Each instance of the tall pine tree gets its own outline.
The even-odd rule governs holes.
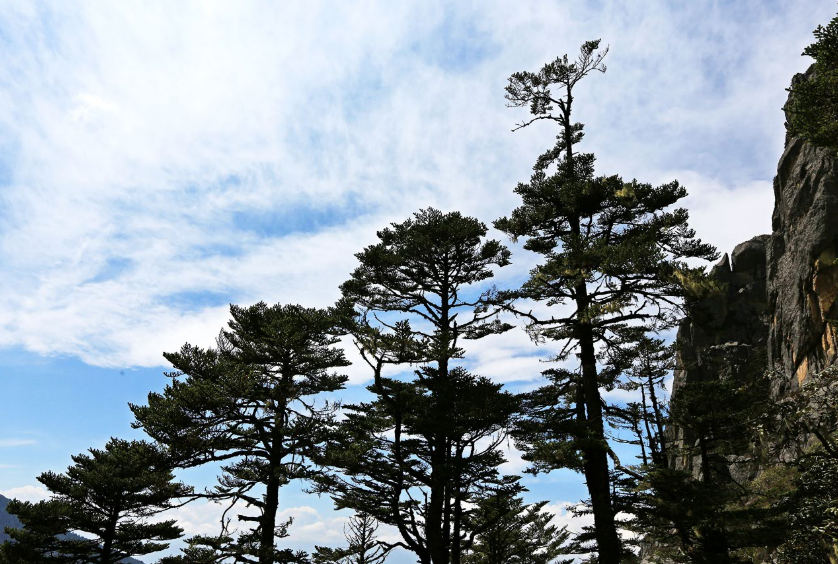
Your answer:
[[[575,88],[582,79],[596,71],[604,72],[607,49],[599,52],[599,40],[584,43],[576,62],[561,56],[538,71],[513,73],[505,92],[510,106],[529,108],[531,116],[517,128],[524,128],[544,119],[559,125],[557,143],[537,159],[530,181],[516,186],[523,203],[510,216],[497,220],[494,225],[514,239],[526,238],[524,247],[545,257],[516,295],[552,306],[561,305],[556,315],[538,316],[522,312],[527,318],[532,336],[565,343],[556,360],[566,360],[574,353],[579,360],[578,369],[548,371],[551,384],[530,397],[530,423],[521,429],[520,443],[537,470],[572,467],[584,474],[590,496],[600,564],[617,564],[624,553],[616,526],[609,463],[609,455],[601,389],[612,387],[621,367],[600,371],[596,356],[633,341],[640,332],[671,322],[669,311],[685,293],[684,284],[699,274],[684,263],[685,258],[714,259],[716,250],[694,238],[694,232],[687,227],[687,210],[671,207],[687,193],[676,181],[657,187],[635,181],[625,182],[619,176],[595,177],[593,155],[574,150],[583,137],[583,125],[572,121]]]
[[[378,232],[379,242],[357,254],[360,265],[342,287],[344,303],[354,315],[353,331],[358,348],[373,372],[372,401],[345,407],[346,419],[333,445],[330,462],[342,471],[328,486],[339,507],[350,507],[398,528],[403,540],[395,544],[414,552],[423,564],[458,564],[474,536],[473,501],[493,492],[518,491],[517,479],[500,475],[497,468],[504,460],[499,448],[517,405],[518,400],[487,379],[469,373],[458,363],[463,356],[461,340],[478,338],[510,328],[496,319],[497,291],[476,286],[492,277],[492,267],[509,264],[509,251],[497,241],[485,240],[486,226],[457,212],[447,214],[427,208],[408,220]],[[402,375],[386,376],[387,368]]]

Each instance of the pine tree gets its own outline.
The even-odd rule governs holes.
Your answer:
[[[838,431],[838,367],[832,366],[819,373],[811,374],[798,392],[780,404],[780,416],[774,419],[782,425],[781,431],[787,440],[779,444],[787,448],[797,446],[797,472],[794,491],[790,494],[787,505],[786,526],[788,535],[780,549],[779,561],[785,564],[803,564],[838,563]]]
[[[496,468],[504,461],[499,449],[506,429],[518,406],[516,398],[485,378],[473,375],[457,364],[463,355],[460,339],[474,339],[510,328],[497,320],[497,293],[492,287],[481,291],[474,287],[492,276],[491,267],[509,264],[509,251],[497,241],[485,240],[486,225],[456,212],[446,214],[430,208],[416,213],[413,218],[378,232],[379,242],[356,255],[361,263],[341,289],[354,321],[352,330],[359,350],[373,372],[372,401],[344,407],[346,418],[332,447],[330,462],[341,470],[326,487],[339,505],[372,515],[377,521],[397,527],[403,539],[395,544],[414,552],[423,564],[459,564],[473,531],[468,529],[471,502],[490,491],[518,491],[517,478],[501,476]],[[384,369],[402,370],[401,377],[387,377]],[[411,374],[402,371],[408,364],[418,366]]]
[[[799,477],[796,481],[796,488],[789,500],[789,511],[787,517],[788,537],[779,550],[778,561],[785,564],[838,564],[838,492],[838,459],[819,450],[801,461]]]
[[[6,510],[20,518],[23,528],[7,530],[12,541],[5,544],[0,552],[5,562],[114,564],[130,556],[141,556],[168,548],[168,541],[180,538],[182,531],[173,520],[150,522],[149,518],[172,507],[175,499],[184,497],[191,493],[191,488],[174,481],[168,459],[160,449],[146,442],[111,439],[103,450],[90,449],[89,453],[72,456],[74,463],[64,474],[49,472],[41,474],[37,479],[53,494],[50,500],[34,503],[12,500]],[[87,533],[92,539],[65,536],[72,531]]]
[[[379,525],[371,515],[364,513],[357,513],[351,517],[348,523],[344,528],[344,533],[347,543],[347,547],[336,549],[317,546],[313,558],[314,564],[384,564],[390,550],[378,542],[375,535]]]
[[[814,32],[816,40],[803,51],[803,55],[811,57],[815,60],[812,70],[804,80],[795,81],[789,90],[791,95],[785,108],[789,121],[790,131],[817,145],[838,149],[838,15],[825,26],[818,26]]]
[[[53,500],[36,503],[29,503],[12,500],[7,510],[19,516],[23,527],[18,529],[9,527],[5,529],[11,540],[0,546],[0,564],[72,564],[95,552],[97,546],[94,541],[82,538],[74,539],[60,538],[67,534],[71,527],[68,508],[66,504]]]
[[[655,540],[657,555],[673,561],[699,564],[751,562],[755,554],[779,545],[784,537],[781,502],[788,489],[782,487],[782,468],[764,470],[756,480],[742,478],[770,459],[764,432],[777,417],[769,399],[768,381],[761,373],[759,362],[734,378],[720,369],[711,380],[683,382],[672,397],[667,421],[668,432],[647,439],[647,444],[657,444],[666,456],[656,456],[639,470],[643,477],[631,487],[635,494],[633,529]],[[647,363],[640,362],[641,371]]]
[[[583,124],[571,122],[575,90],[578,82],[594,71],[605,71],[603,60],[608,50],[599,51],[599,40],[585,43],[576,62],[565,56],[545,65],[539,72],[518,72],[510,77],[506,98],[512,107],[528,107],[532,117],[517,126],[523,128],[545,119],[560,126],[556,144],[537,159],[530,182],[519,184],[515,190],[523,202],[509,217],[497,220],[494,225],[514,239],[525,238],[525,248],[545,256],[516,295],[546,304],[571,306],[547,318],[520,311],[528,320],[533,338],[560,341],[565,345],[556,360],[565,360],[575,353],[579,360],[579,370],[554,369],[546,373],[553,383],[529,397],[529,422],[521,428],[518,441],[537,471],[568,467],[583,472],[590,495],[600,564],[617,564],[624,554],[615,520],[609,459],[613,452],[607,444],[601,388],[612,388],[622,368],[618,366],[600,372],[597,366],[598,346],[603,354],[634,341],[640,333],[671,323],[671,309],[701,274],[685,265],[684,258],[714,259],[716,250],[694,238],[694,232],[687,227],[687,210],[670,208],[687,193],[676,181],[657,187],[635,181],[625,182],[617,176],[594,177],[594,156],[574,150],[583,137]]]
[[[323,444],[328,423],[336,406],[327,403],[321,407],[315,405],[315,395],[340,389],[347,378],[330,370],[348,365],[342,350],[337,348],[333,316],[327,311],[293,305],[268,306],[262,302],[247,308],[232,306],[229,330],[222,330],[215,349],[203,349],[186,344],[179,352],[164,355],[178,371],[169,375],[172,380],[162,394],[150,393],[147,406],[131,406],[137,420],[134,424],[169,449],[180,467],[194,467],[210,462],[223,462],[219,484],[202,496],[235,504],[241,502],[258,509],[259,516],[238,515],[242,524],[255,523],[235,538],[228,534],[226,521],[219,537],[194,538],[190,548],[196,559],[208,559],[213,554],[261,564],[301,561],[305,555],[275,548],[276,539],[286,536],[290,522],[277,522],[280,488],[293,480],[313,478],[317,470],[308,462]]]
[[[569,541],[571,536],[569,530],[550,524],[555,515],[543,510],[547,501],[525,505],[520,496],[513,497],[493,495],[480,500],[477,511],[473,518],[481,523],[492,523],[477,535],[471,550],[463,559],[464,564],[572,564],[573,559],[560,559],[560,557],[577,553],[578,547]]]
[[[639,393],[640,401],[627,402],[625,406],[606,406],[609,422],[616,431],[621,429],[629,431],[631,439],[615,439],[635,446],[640,449],[639,461],[643,467],[655,466],[667,466],[669,461],[668,443],[665,430],[669,412],[665,379],[673,373],[675,352],[674,346],[668,345],[661,339],[644,335],[639,337],[633,346],[613,351],[622,356],[621,360],[610,365],[628,366],[616,386],[626,391]]]

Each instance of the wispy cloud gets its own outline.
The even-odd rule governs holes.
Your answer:
[[[691,191],[690,205],[701,236],[727,250],[740,239],[768,230],[773,168],[782,145],[782,103],[791,73],[807,65],[798,55],[815,24],[827,20],[834,7],[815,0],[764,5],[709,2],[675,5],[662,0],[629,7],[620,2],[445,3],[177,3],[6,3],[0,9],[4,42],[0,66],[0,346],[19,346],[43,354],[68,354],[100,366],[160,365],[162,351],[176,349],[186,340],[208,346],[225,321],[228,302],[291,301],[327,306],[354,264],[353,253],[374,240],[374,231],[427,205],[460,210],[489,222],[518,204],[511,187],[528,176],[532,161],[556,133],[546,127],[512,135],[509,130],[522,114],[505,108],[501,90],[511,71],[531,69],[595,36],[611,44],[608,73],[593,78],[579,91],[578,118],[587,123],[586,149],[597,152],[600,171],[657,182],[680,178]],[[481,352],[480,370],[506,380],[537,369],[520,338],[503,349]],[[506,279],[523,276],[533,259],[517,256]]]
[[[37,443],[37,441],[33,439],[8,438],[6,439],[0,439],[0,448],[7,448],[23,446],[33,445]]]

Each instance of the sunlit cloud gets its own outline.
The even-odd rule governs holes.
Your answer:
[[[726,250],[741,238],[767,230],[771,196],[768,183],[783,139],[780,108],[791,71],[807,64],[798,55],[812,25],[814,9],[828,15],[830,7],[803,2],[779,10],[700,3],[679,9],[661,1],[628,8],[618,2],[455,5],[444,3],[245,3],[128,3],[6,4],[1,10],[6,45],[0,58],[0,178],[0,260],[0,346],[20,346],[41,354],[69,354],[98,366],[162,365],[161,353],[189,341],[209,346],[226,319],[226,304],[266,300],[328,305],[353,266],[352,254],[373,240],[375,230],[426,206],[463,210],[489,223],[517,205],[512,186],[527,177],[531,162],[555,132],[545,127],[509,134],[522,113],[505,108],[501,89],[511,71],[532,68],[596,35],[611,45],[608,73],[592,78],[579,94],[578,116],[589,125],[585,148],[598,152],[601,171],[658,182],[677,177],[692,191],[693,218],[701,236]],[[506,359],[492,358],[484,372],[529,373],[528,358],[510,345]],[[712,227],[745,200],[751,212],[723,231]],[[517,256],[500,280],[520,279],[535,260]]]
[[[0,490],[0,495],[10,499],[17,499],[21,501],[34,502],[42,501],[47,499],[50,497],[50,493],[45,487],[40,486],[27,485],[4,490]]]

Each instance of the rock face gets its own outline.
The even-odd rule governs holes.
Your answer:
[[[774,182],[775,205],[772,218],[772,234],[758,236],[737,246],[729,258],[726,254],[712,270],[712,275],[725,289],[724,293],[696,305],[690,319],[682,322],[677,335],[678,355],[673,388],[673,395],[687,383],[730,378],[743,378],[753,369],[769,373],[773,399],[778,400],[795,391],[811,375],[838,361],[838,267],[835,263],[838,253],[838,156],[832,151],[814,146],[797,137],[788,136]],[[760,472],[760,468],[731,464],[728,469],[735,479],[750,479]],[[698,474],[698,469],[691,459],[675,460],[676,467]],[[689,444],[693,439],[676,428],[667,430],[676,441]],[[642,551],[642,563],[653,562],[654,546],[650,544]],[[796,75],[791,85],[806,79],[806,75]]]
[[[696,307],[691,319],[683,322],[678,332],[679,354],[673,392],[688,382],[740,376],[757,362],[760,369],[771,373],[772,395],[780,398],[794,391],[810,375],[838,361],[838,332],[833,321],[838,320],[838,220],[838,158],[833,151],[814,146],[797,137],[788,136],[774,182],[775,205],[772,218],[772,234],[756,237],[737,246],[729,259],[726,254],[711,273],[726,289],[723,295],[707,300]],[[793,85],[807,78],[802,73],[792,80]]]
[[[679,346],[678,367],[674,384],[675,390],[686,383],[736,376],[758,348],[765,348],[768,337],[768,323],[766,281],[766,256],[770,235],[761,235],[737,246],[730,257],[726,253],[720,262],[712,269],[711,274],[725,290],[722,294],[704,301],[694,308],[692,318],[681,323],[677,338]],[[720,365],[717,361],[727,358],[731,360]]]
[[[726,254],[710,273],[722,287],[724,292],[697,305],[693,310],[691,319],[682,322],[677,335],[678,355],[673,387],[674,395],[686,383],[725,379],[743,379],[756,368],[765,366],[765,352],[769,334],[769,320],[767,285],[767,258],[771,235],[761,235],[736,246],[730,257]],[[669,429],[677,442],[693,442],[682,429]],[[676,460],[676,467],[694,471],[692,459]]]
[[[799,138],[790,138],[780,161],[774,183],[775,205],[772,221],[773,232],[768,255],[768,297],[771,319],[768,346],[769,365],[773,372],[773,392],[780,397],[795,389],[811,374],[835,362],[838,351],[835,327],[827,321],[838,318],[838,310],[835,305],[838,294],[838,266],[834,265],[838,241],[838,160],[830,150],[815,147]]]

